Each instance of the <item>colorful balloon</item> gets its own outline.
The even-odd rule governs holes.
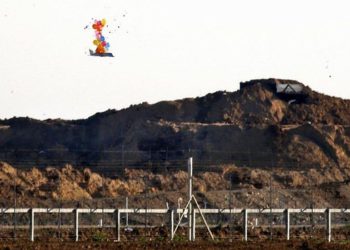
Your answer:
[[[104,47],[100,44],[101,45],[98,45],[96,49],[96,53],[101,54],[105,53],[105,51]]]
[[[110,44],[105,41],[105,37],[102,34],[102,30],[103,28],[106,24],[106,19],[101,19],[103,20],[95,20],[93,25],[92,26],[92,27],[95,31],[95,35],[96,39],[94,41],[93,39],[93,44],[97,46],[95,52],[98,54],[102,54],[106,52],[110,46]]]

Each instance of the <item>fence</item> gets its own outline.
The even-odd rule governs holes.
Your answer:
[[[190,213],[188,209],[90,209],[68,208],[10,208],[8,209],[0,209],[0,214],[28,214],[29,218],[29,237],[30,241],[34,241],[35,235],[35,215],[44,213],[51,214],[72,214],[74,217],[74,235],[75,241],[79,241],[79,218],[81,214],[115,214],[115,224],[116,240],[121,241],[121,215],[136,214],[152,215],[155,214],[169,214],[170,233],[170,239],[174,239],[174,231],[175,215],[186,214]],[[332,232],[332,214],[341,213],[350,213],[350,209],[240,209],[234,208],[232,209],[194,209],[194,219],[198,213],[209,214],[223,214],[225,215],[242,214],[242,230],[243,238],[246,242],[248,239],[248,216],[254,214],[280,214],[284,216],[285,232],[286,241],[290,239],[290,232],[291,224],[290,220],[291,214],[323,214],[325,219],[326,239],[331,242],[332,237],[331,230]],[[196,228],[196,219],[193,221],[194,231]],[[123,228],[129,228],[126,223]],[[195,241],[195,236],[191,240]],[[92,227],[92,224],[86,227]],[[299,225],[293,225],[297,227]]]
[[[65,194],[59,193],[55,196],[46,196],[55,192],[54,185],[65,186],[66,182],[59,175],[43,185],[39,185],[29,192],[23,189],[22,184],[27,181],[21,173],[6,173],[14,184],[7,186],[1,186],[4,190],[0,205],[0,237],[4,240],[20,239],[45,240],[52,237],[44,232],[48,230],[56,233],[58,239],[85,240],[98,239],[128,240],[146,238],[170,238],[185,237],[191,224],[190,218],[194,218],[195,227],[192,239],[210,237],[204,230],[204,221],[199,216],[198,208],[193,209],[194,217],[188,216],[188,210],[184,209],[188,196],[188,183],[185,160],[171,160],[167,158],[167,163],[150,160],[147,165],[133,167],[119,166],[119,169],[139,169],[137,178],[132,182],[136,186],[144,182],[140,192],[121,194],[108,198],[108,185],[102,184],[115,178],[128,179],[123,172],[112,172],[112,165],[107,172],[101,167],[102,173],[106,173],[106,178],[101,179],[102,185],[96,194],[89,198],[80,197],[69,200],[64,197]],[[261,167],[255,168],[265,174],[258,178],[263,179],[264,183],[250,187],[237,184],[235,175],[229,174],[225,177],[221,162],[203,160],[195,163],[193,185],[193,193],[197,198],[201,209],[215,238],[230,240],[236,239],[289,238],[321,237],[325,233],[327,240],[347,238],[349,226],[348,220],[347,199],[334,195],[336,185],[347,182],[337,182],[321,183],[325,193],[320,193],[320,186],[310,181],[299,188],[289,188],[282,176],[290,169],[275,166],[273,160],[270,165],[264,166],[265,162],[260,162]],[[163,184],[156,177],[177,175],[184,176],[182,184],[172,183],[170,178],[165,184],[174,186],[153,192],[152,188]],[[174,225],[184,213],[185,223],[180,224],[179,232],[174,236]],[[250,164],[258,164],[248,157],[240,162],[249,169]],[[305,167],[294,166],[294,170],[299,171],[301,175],[305,174]],[[81,178],[74,168],[72,177]],[[246,181],[243,176],[240,181],[251,182],[249,175]],[[201,191],[201,182],[207,189]],[[71,186],[78,192],[81,187]],[[41,178],[50,178],[54,176],[45,176]],[[126,157],[123,162],[128,162]],[[209,178],[210,173],[213,177]]]

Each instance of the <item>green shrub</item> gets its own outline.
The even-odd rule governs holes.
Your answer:
[[[181,235],[175,235],[173,239],[174,242],[184,242],[185,241],[185,237]]]
[[[97,231],[93,234],[92,239],[93,241],[100,242],[106,241],[108,238],[106,233],[102,231]]]

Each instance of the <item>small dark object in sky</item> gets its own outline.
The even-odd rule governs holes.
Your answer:
[[[333,76],[329,75],[329,79],[330,78]]]

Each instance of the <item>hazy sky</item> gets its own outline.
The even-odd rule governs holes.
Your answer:
[[[241,81],[270,77],[296,79],[307,84],[317,91],[345,98],[350,98],[350,26],[349,1],[288,0],[225,1],[183,0],[170,1],[162,0],[119,1],[85,0],[0,0],[0,118],[9,118],[13,116],[28,116],[41,119],[52,118],[83,118],[110,108],[118,109],[145,101],[153,103],[158,101],[200,96],[219,90],[235,91]],[[109,25],[103,32],[111,46],[110,51],[116,56],[112,58],[91,57],[87,54],[89,48],[93,49],[94,30],[83,28],[90,24],[92,18],[106,18]]]

